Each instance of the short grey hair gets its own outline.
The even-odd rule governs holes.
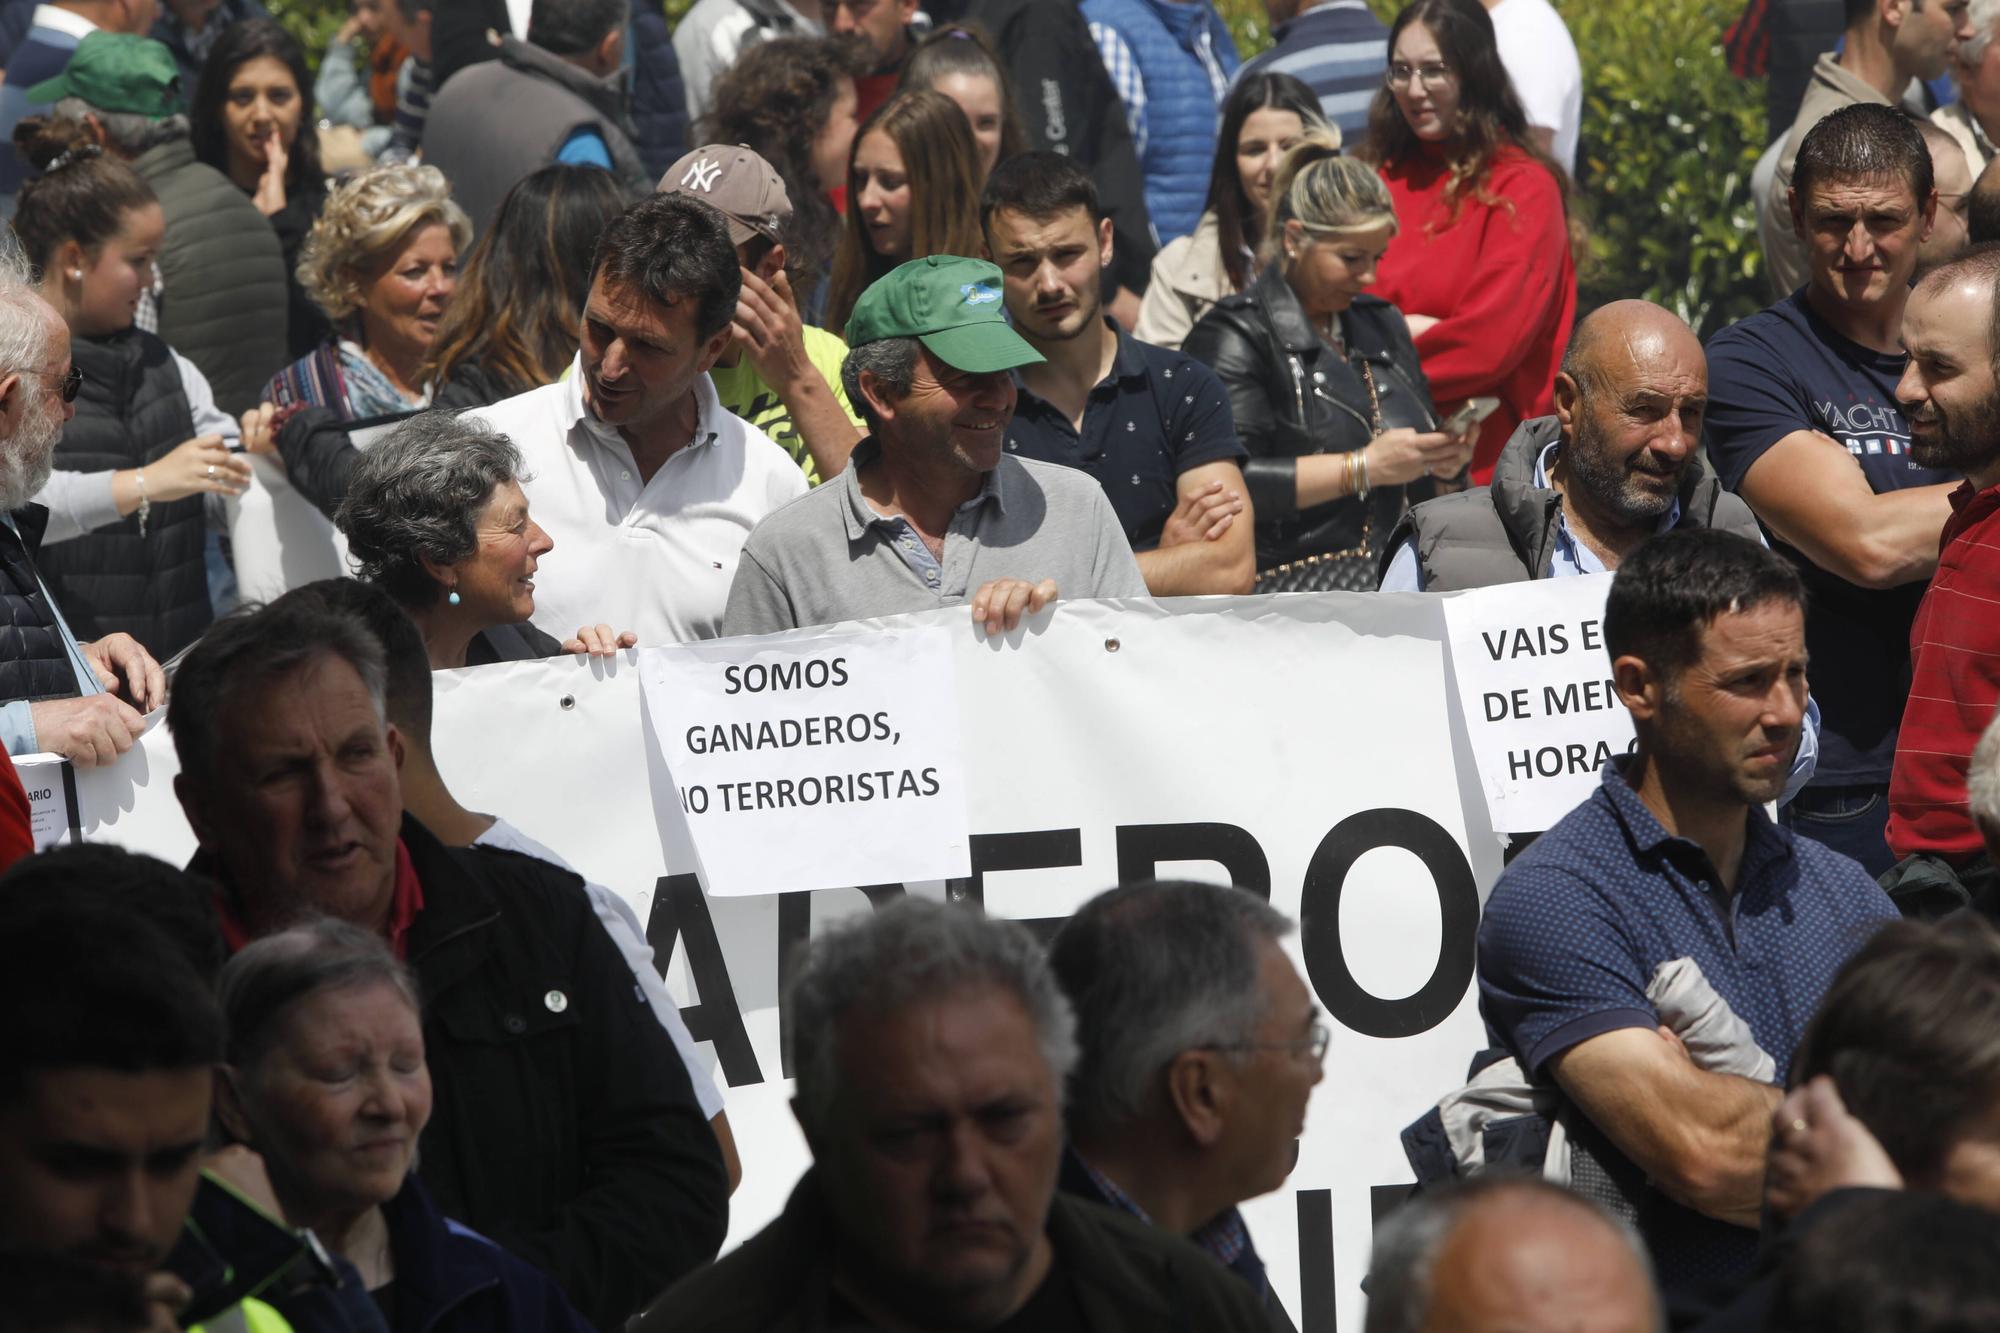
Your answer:
[[[2000,0],[1969,0],[1968,19],[1973,28],[1973,35],[1960,43],[1961,58],[1968,65],[1977,64],[1983,57],[1987,48],[1994,39],[1996,26],[2000,26]]]
[[[1990,845],[2000,845],[2000,714],[1996,714],[1976,745],[1969,761],[1966,778],[1969,809],[1976,825]]]
[[[52,314],[35,285],[33,268],[10,230],[0,240],[0,375],[43,369],[48,353]]]
[[[1574,1208],[1598,1220],[1620,1237],[1637,1261],[1650,1289],[1657,1293],[1649,1253],[1632,1228],[1588,1199],[1534,1176],[1494,1170],[1442,1188],[1421,1192],[1394,1210],[1375,1230],[1365,1286],[1368,1296],[1364,1333],[1419,1333],[1426,1325],[1434,1295],[1435,1267],[1449,1237],[1475,1208],[1510,1195],[1529,1196],[1557,1206]],[[1665,1319],[1655,1294],[1653,1312],[1654,1329],[1665,1330]]]
[[[1063,926],[1050,946],[1050,963],[1077,1013],[1081,1056],[1069,1082],[1069,1122],[1076,1136],[1099,1143],[1165,1107],[1164,1071],[1181,1052],[1251,1041],[1267,1013],[1259,978],[1259,943],[1278,941],[1294,929],[1292,921],[1246,890],[1210,884],[1166,880],[1121,886],[1094,897]]]
[[[522,478],[522,457],[508,436],[438,408],[412,417],[364,453],[356,464],[337,518],[361,577],[380,586],[407,610],[431,606],[444,591],[423,564],[424,558],[449,567],[469,557],[477,549],[477,519],[498,485]]]
[[[859,386],[862,371],[872,372],[897,397],[908,391],[912,382],[921,344],[917,337],[890,337],[850,347],[841,367],[842,385],[850,405],[861,414],[871,434],[879,428],[879,420]]]
[[[184,113],[178,113],[156,120],[140,113],[107,111],[79,97],[70,96],[59,99],[54,105],[53,115],[81,123],[88,119],[96,120],[102,130],[107,146],[121,157],[134,158],[162,144],[188,139],[191,133],[190,121]]]
[[[396,958],[377,935],[353,924],[320,915],[250,943],[229,960],[218,978],[217,989],[227,1028],[226,1062],[241,1072],[254,1070],[276,1045],[287,1017],[299,1003],[324,992],[386,984],[394,987],[417,1013],[421,1013],[418,984],[410,968]]]
[[[835,1047],[837,1027],[850,1012],[879,1013],[911,1007],[968,988],[992,985],[1013,993],[1027,1011],[1059,1092],[1076,1059],[1075,1020],[1035,937],[1018,923],[990,917],[973,907],[910,897],[881,909],[835,924],[811,942],[793,986],[793,1051],[799,1119],[811,1138],[827,1130],[842,1085]]]
[[[216,622],[187,653],[172,677],[167,720],[182,771],[191,783],[206,786],[215,779],[221,718],[227,710],[241,707],[244,696],[330,657],[344,661],[360,676],[378,718],[386,725],[387,662],[382,645],[363,621],[350,613],[334,610],[318,599],[290,594],[263,608],[241,612]]]

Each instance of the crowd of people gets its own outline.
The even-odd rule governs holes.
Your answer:
[[[1475,975],[1488,1044],[1402,1135],[1414,1191],[1379,1220],[1366,1285],[1369,1330],[1968,1330],[2000,1324],[2000,178],[2000,0],[1851,0],[1808,75],[1778,78],[1799,6],[1759,0],[1738,28],[1770,24],[1776,135],[1756,175],[1770,306],[1707,337],[1643,299],[1578,306],[1589,231],[1576,191],[1585,71],[1548,0],[1408,0],[1386,25],[1359,0],[1267,0],[1275,42],[1247,62],[1209,0],[700,0],[673,26],[652,0],[360,0],[324,51],[308,51],[254,0],[8,0],[0,6],[0,210],[0,738],[9,753],[112,765],[164,709],[197,856],[183,870],[104,844],[37,852],[20,777],[0,764],[0,1329],[489,1330],[1259,1330],[1290,1325],[1240,1207],[1286,1182],[1335,1030],[1294,962],[1293,922],[1252,889],[1163,880],[1115,886],[1046,931],[913,896],[823,928],[787,972],[793,1109],[813,1161],[778,1218],[720,1258],[736,1184],[757,1169],[630,904],[506,820],[460,804],[432,747],[432,672],[954,608],[997,637],[1062,600],[1317,592],[1414,595],[1609,572],[1602,638],[1637,743],[1554,828],[1518,831],[1480,919]],[[335,532],[351,577],[284,579],[268,551]]]

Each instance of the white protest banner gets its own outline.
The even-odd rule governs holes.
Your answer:
[[[906,893],[951,896],[1048,932],[1087,898],[1116,882],[1159,876],[1237,882],[1300,922],[1286,946],[1335,1030],[1325,1073],[1307,1111],[1296,1167],[1285,1187],[1244,1209],[1277,1294],[1301,1330],[1359,1330],[1375,1207],[1410,1179],[1398,1132],[1464,1079],[1468,1058],[1485,1044],[1471,985],[1480,897],[1499,871],[1499,850],[1462,739],[1448,680],[1442,599],[1427,595],[1331,594],[1148,603],[1066,603],[999,641],[977,636],[963,607],[875,623],[892,628],[939,626],[949,633],[965,765],[971,872],[941,884],[865,878],[855,887],[747,898],[703,894],[684,823],[654,817],[679,805],[660,750],[639,720],[645,651],[602,662],[562,659],[439,673],[433,741],[447,783],[468,808],[504,815],[634,904],[687,1022],[722,1086],[746,1174],[731,1202],[731,1246],[774,1218],[809,1158],[789,1110],[788,1012],[780,1000],[795,946],[830,922]],[[85,775],[84,810],[99,835],[183,861],[193,845],[170,791],[174,754],[162,729],[111,768]],[[758,647],[833,642],[862,628],[850,625],[770,637]]]
[[[935,626],[772,642],[755,639],[673,645],[642,653],[640,665],[648,712],[678,798],[659,818],[686,820],[705,891],[723,896],[846,887],[865,882],[943,879],[970,873],[965,790],[950,631]]]
[[[1612,756],[1627,752],[1635,739],[1630,716],[1614,689],[1600,624],[1613,575],[1607,573],[1501,585],[1441,599],[1450,633],[1452,669],[1492,827],[1507,833],[1542,832],[1580,804],[1599,783],[1599,770]]]
[[[240,594],[245,602],[270,601],[288,590],[320,579],[350,576],[352,571],[345,537],[313,503],[293,486],[281,461],[272,457],[247,453],[254,482],[242,495],[225,499],[224,507]],[[351,426],[347,440],[355,449],[365,449],[391,432],[400,420]]]
[[[26,792],[30,808],[31,830],[35,851],[82,840],[82,821],[74,770],[64,759],[55,754],[39,753],[14,757],[13,764]]]

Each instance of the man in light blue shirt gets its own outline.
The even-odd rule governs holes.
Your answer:
[[[19,259],[0,262],[0,701],[0,741],[10,755],[51,752],[84,766],[107,764],[129,749],[144,729],[143,714],[165,702],[165,680],[159,664],[129,634],[111,634],[91,643],[78,643],[36,571],[32,556],[48,512],[30,502],[50,477],[55,447],[82,381],[71,362],[69,332],[58,314],[35,292]]]

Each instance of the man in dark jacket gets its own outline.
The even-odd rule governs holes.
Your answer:
[[[443,1210],[547,1270],[599,1327],[616,1328],[651,1295],[713,1256],[725,1235],[728,1187],[719,1151],[670,1040],[654,1018],[575,876],[533,859],[491,850],[447,848],[400,809],[400,734],[385,722],[383,648],[355,618],[298,598],[217,625],[183,661],[168,717],[182,769],[174,785],[202,846],[196,862],[219,882],[224,934],[234,946],[312,912],[330,914],[379,932],[416,970],[426,1002],[425,1036],[437,1107],[422,1144],[421,1174]]]
[[[213,389],[218,407],[235,417],[258,405],[260,389],[285,361],[287,291],[282,247],[270,224],[243,192],[216,168],[195,160],[173,55],[158,41],[123,34],[95,33],[85,38],[57,83],[57,112],[92,123],[106,150],[129,163],[154,188],[166,220],[165,238],[156,260],[161,286],[151,331],[197,366]]]
[[[637,147],[623,65],[627,0],[534,0],[525,41],[506,34],[498,37],[498,59],[471,65],[450,76],[432,99],[422,132],[423,161],[442,170],[477,230],[488,225],[507,191],[522,178],[551,163],[598,166],[611,171],[632,199],[649,192],[655,178]]]
[[[1061,1180],[1066,1191],[1131,1213],[1166,1232],[1188,1237],[1275,1307],[1270,1284],[1238,1205],[1279,1188],[1293,1168],[1310,1094],[1321,1081],[1329,1030],[1309,989],[1280,943],[1295,924],[1251,892],[1227,886],[1173,881],[1127,884],[1092,898],[1062,927],[1050,945],[1050,963],[1078,1015],[1079,1062],[1070,1079],[1066,1119],[1072,1137]]]
[[[843,923],[814,940],[794,990],[797,1091],[792,1107],[815,1159],[779,1219],[724,1259],[669,1290],[638,1322],[641,1333],[870,1327],[912,1330],[1094,1330],[1185,1328],[1217,1333],[1271,1328],[1252,1291],[1188,1243],[1114,1211],[1055,1192],[1063,1139],[1060,1086],[1075,1055],[1074,1019],[1036,939],[1024,928],[954,904],[910,898]]]
[[[1413,507],[1390,540],[1381,587],[1385,591],[1443,591],[1610,570],[1653,534],[1677,527],[1719,527],[1761,541],[1755,519],[1743,501],[1725,491],[1698,456],[1708,377],[1701,344],[1678,316],[1643,300],[1625,300],[1602,307],[1577,325],[1555,385],[1556,415],[1524,422],[1504,448],[1490,486],[1439,497]]]

